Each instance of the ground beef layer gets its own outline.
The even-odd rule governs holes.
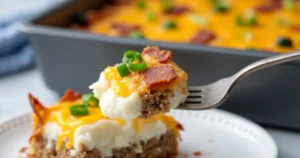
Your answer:
[[[174,95],[172,91],[168,90],[162,92],[157,90],[156,91],[152,90],[150,91],[148,91],[141,93],[140,94],[142,101],[142,111],[140,116],[138,117],[143,118],[149,118],[157,114],[161,113],[165,113],[170,111],[170,105],[169,98],[174,97]]]
[[[136,145],[132,145],[131,147],[116,149],[113,152],[113,156],[108,158],[172,158],[176,157],[178,149],[178,143],[177,138],[173,132],[167,132],[166,134],[162,135],[160,139],[152,138],[147,143],[141,142],[143,152],[138,154],[135,150]],[[91,151],[84,151],[80,152],[74,157],[71,156],[70,151],[65,148],[59,151],[52,149],[46,149],[45,147],[47,143],[46,140],[41,137],[32,140],[31,147],[34,151],[35,155],[29,156],[29,158],[102,158],[100,151],[95,149]]]

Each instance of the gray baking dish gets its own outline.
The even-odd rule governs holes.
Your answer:
[[[22,24],[21,31],[27,34],[36,50],[37,63],[39,68],[48,87],[61,95],[66,89],[71,88],[81,92],[90,92],[88,86],[97,80],[100,72],[107,66],[120,62],[124,51],[129,50],[137,50],[141,51],[146,45],[155,45],[173,52],[173,60],[187,72],[189,76],[189,85],[199,85],[211,83],[219,79],[233,74],[245,66],[255,61],[275,54],[266,52],[254,51],[247,51],[231,49],[218,48],[196,45],[180,44],[123,38],[119,37],[111,37],[70,30],[64,27],[70,23],[70,18],[73,13],[87,10],[102,5],[102,1],[88,0],[77,0],[69,2],[64,2],[52,8],[40,15]],[[300,96],[299,92],[300,86],[300,66],[298,62],[294,62],[280,65],[260,71],[241,81],[233,91],[229,98],[221,107],[221,108],[238,114],[263,124],[287,128],[300,129]]]

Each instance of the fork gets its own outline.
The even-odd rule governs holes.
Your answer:
[[[260,60],[253,63],[247,66],[239,71],[235,74],[229,77],[221,79],[213,83],[207,85],[199,86],[192,86],[188,88],[189,95],[184,103],[177,107],[177,109],[190,110],[203,110],[215,108],[222,104],[229,96],[230,93],[236,84],[242,79],[246,77],[252,73],[265,68],[283,63],[295,60],[300,59],[300,51],[296,51],[294,52],[288,53],[280,55],[277,55]]]

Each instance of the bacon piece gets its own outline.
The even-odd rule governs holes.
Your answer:
[[[216,38],[215,34],[213,32],[206,30],[202,30],[198,31],[195,35],[190,41],[190,43],[195,44],[207,44],[211,41]]]
[[[192,155],[197,156],[201,156],[201,152],[200,151],[196,151],[192,153],[194,154]]]
[[[69,101],[73,101],[78,99],[81,98],[81,94],[73,91],[72,89],[68,89],[68,91],[67,89],[64,95],[60,100],[60,102]]]
[[[172,65],[168,64],[164,64],[156,67],[148,68],[144,71],[142,73],[143,78],[146,84],[151,88],[164,84],[168,84],[177,79],[178,77]]]
[[[291,30],[296,32],[300,32],[300,25],[292,25],[291,28]]]
[[[140,55],[144,56],[148,56],[152,57],[156,59],[161,63],[165,63],[169,62],[170,58],[171,60],[172,55],[171,51],[162,50],[161,51],[158,47],[154,46],[149,47],[149,46],[145,48],[144,47],[142,54]]]
[[[130,32],[134,31],[139,30],[139,26],[137,25],[131,25],[118,23],[114,23],[110,26],[114,29],[116,29],[121,36],[127,36],[131,33]]]
[[[27,151],[28,147],[22,147],[19,151],[19,153],[23,153]]]
[[[268,12],[274,11],[274,10],[278,9],[278,7],[272,4],[262,4],[264,5],[256,6],[255,9],[258,13],[259,12],[263,13]]]
[[[28,96],[30,103],[31,106],[35,114],[38,118],[41,124],[42,123],[43,125],[43,120],[41,116],[42,115],[46,112],[47,108],[42,105],[37,98],[36,98],[30,93],[29,92]]]
[[[177,128],[181,130],[185,130],[184,129],[182,125],[182,123],[181,125],[178,121],[177,124]]]
[[[190,11],[190,10],[191,9],[186,6],[177,6],[175,7],[170,10],[165,12],[165,13],[170,14],[179,15],[187,12]]]
[[[34,132],[30,137],[29,140],[30,143],[32,139],[41,135],[43,130],[43,126],[41,124]]]
[[[268,3],[259,5],[260,6],[256,6],[255,9],[258,12],[264,13],[268,12],[271,12],[277,9],[281,8],[282,4],[282,0],[269,0]]]
[[[44,121],[42,117],[43,116],[47,114],[47,108],[42,105],[37,98],[36,98],[30,93],[29,92],[28,96],[31,106],[35,114],[40,122],[38,125],[37,130],[36,128],[33,134],[30,138],[29,140],[30,142],[33,138],[38,136],[41,135],[43,127],[42,126],[44,123]]]

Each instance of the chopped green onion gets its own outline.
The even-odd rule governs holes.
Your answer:
[[[71,114],[75,116],[83,116],[88,115],[88,106],[84,104],[80,104],[78,105],[70,106],[69,109]]]
[[[294,0],[284,0],[282,1],[283,5],[283,8],[288,11],[295,11],[295,5]]]
[[[123,63],[128,63],[130,59],[135,58],[136,54],[137,55],[141,53],[135,51],[129,50],[125,52],[124,55],[123,60],[122,58]]]
[[[129,62],[128,66],[130,70],[135,71],[142,71],[146,69],[146,63],[143,58],[142,58],[140,54],[139,54],[134,57],[136,58],[131,58],[129,61]],[[139,60],[139,63],[134,64],[133,62],[136,60]]]
[[[126,75],[130,74],[130,72],[126,64],[127,63],[122,63],[118,65],[117,68],[118,71],[121,77],[128,76]]]
[[[222,13],[227,12],[229,8],[228,5],[225,4],[221,2],[217,3],[215,3],[213,7],[213,9],[215,12]]]
[[[250,11],[246,11],[243,16],[241,15],[239,15],[237,16],[235,21],[238,26],[250,26],[255,25],[257,24],[257,20],[255,12],[252,10],[248,10]]]
[[[142,32],[138,31],[132,31],[129,35],[130,38],[135,39],[144,39],[144,34],[143,36]]]
[[[173,5],[172,0],[161,0],[161,5],[162,9],[166,12],[171,11],[173,9]]]
[[[193,14],[189,16],[190,20],[195,23],[199,25],[203,26],[207,25],[208,22],[207,19],[196,14]]]
[[[248,21],[248,25],[255,25],[256,23],[256,18],[257,20],[256,16],[256,12],[255,11],[251,9],[252,10],[248,10],[244,13],[245,15],[245,17]]]
[[[145,13],[145,17],[147,21],[152,21],[156,19],[156,14],[154,12],[148,11]]]
[[[167,20],[169,21],[165,21],[163,24],[163,28],[166,29],[173,29],[177,27],[175,23],[173,21]]]
[[[86,94],[82,96],[82,99],[84,103],[85,104],[89,106],[96,107],[100,106],[99,105],[99,100],[95,97],[93,93],[88,93],[90,94]]]
[[[278,45],[276,46],[285,47],[292,47],[293,45],[292,40],[288,38],[284,37],[280,37],[278,38],[277,39],[276,44]]]
[[[139,0],[136,4],[139,9],[145,9],[146,7],[146,5],[144,1],[143,0]]]

